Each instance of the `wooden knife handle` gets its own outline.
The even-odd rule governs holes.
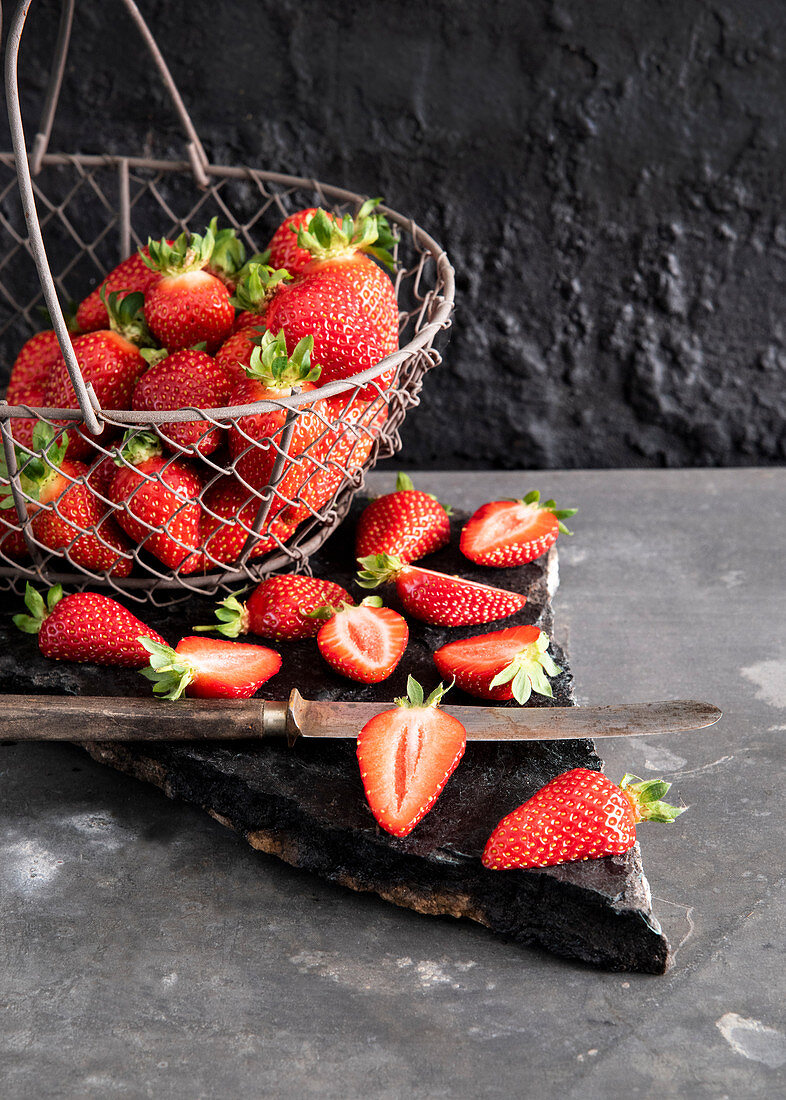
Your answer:
[[[63,741],[178,741],[225,740],[287,735],[288,703],[260,700],[183,699],[173,702],[150,698],[130,698],[58,696],[0,695],[0,740]]]

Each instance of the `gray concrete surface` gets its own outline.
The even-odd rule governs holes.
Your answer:
[[[567,635],[581,703],[686,696],[707,698],[725,709],[724,721],[708,731],[603,746],[609,773],[665,774],[690,809],[673,828],[642,827],[640,836],[657,912],[677,949],[676,966],[663,978],[604,973],[506,945],[468,923],[428,919],[324,884],[257,853],[197,810],[167,801],[160,793],[103,769],[73,747],[0,746],[0,1094],[3,1100],[124,1097],[201,1098],[399,1097],[770,1098],[785,1092],[786,1036],[784,1015],[782,782],[786,717],[785,471],[771,470],[423,474],[418,483],[462,508],[538,486],[562,505],[579,505],[574,540],[561,540],[561,587],[554,602],[559,634]],[[391,475],[375,475],[372,490],[386,490]]]

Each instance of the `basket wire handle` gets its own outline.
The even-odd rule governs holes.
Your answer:
[[[47,150],[57,107],[67,58],[74,12],[75,0],[63,0],[54,58],[46,98],[39,125],[38,131],[35,136],[30,157],[31,171],[33,176],[37,176],[41,169],[44,156]]]

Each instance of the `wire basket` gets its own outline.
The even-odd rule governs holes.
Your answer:
[[[369,468],[400,450],[399,428],[408,409],[418,403],[425,372],[442,361],[435,342],[449,325],[453,304],[453,270],[442,248],[413,221],[382,205],[379,209],[397,231],[395,288],[399,307],[399,350],[361,373],[310,392],[250,405],[207,409],[191,408],[157,413],[102,409],[82,378],[59,302],[82,297],[114,266],[149,238],[201,230],[214,216],[234,229],[251,253],[263,248],[280,219],[302,207],[321,206],[337,214],[356,212],[367,197],[311,180],[240,166],[210,165],[156,43],[132,0],[122,0],[149,49],[185,131],[187,159],[176,161],[127,156],[52,154],[47,149],[68,48],[74,0],[64,0],[55,59],[43,116],[29,157],[22,125],[16,74],[19,43],[30,1],[22,0],[14,14],[6,49],[6,87],[14,153],[0,153],[0,351],[7,362],[37,327],[37,307],[47,306],[80,408],[74,409],[34,408],[0,402],[0,431],[9,476],[0,480],[13,494],[14,508],[0,513],[0,587],[19,590],[27,580],[78,588],[108,586],[135,600],[167,605],[197,593],[207,595],[233,590],[280,570],[307,571],[309,558],[343,519]],[[133,494],[122,503],[110,500],[99,486],[100,467],[114,454],[119,433],[153,431],[165,446],[165,464],[145,481],[168,480],[168,471],[185,462],[199,477],[199,488],[162,526],[148,525],[140,542],[118,551],[118,564],[100,571],[85,564],[79,550],[87,536],[115,546],[106,534],[118,511],[133,509]],[[90,442],[89,457],[59,498],[40,505],[24,491],[21,477],[28,463],[44,457],[30,446],[15,445],[14,429],[32,418],[51,424],[57,433],[78,431]],[[247,416],[280,410],[275,430],[263,438],[249,438],[247,451],[261,447],[276,456],[267,486],[252,485],[242,475],[241,456],[204,455],[172,438],[174,424],[199,424],[199,435],[242,428]],[[174,535],[180,511],[192,507],[196,496],[212,536],[199,545],[200,567],[167,568],[149,549],[164,529]],[[88,484],[101,504],[101,518],[84,527],[69,514],[69,538],[56,550],[40,542],[33,519],[44,509],[63,517],[65,497],[77,483]],[[321,433],[303,451],[289,453],[299,417],[317,417]],[[218,544],[216,529],[242,544],[234,561],[211,549]],[[214,505],[232,478],[232,511]]]

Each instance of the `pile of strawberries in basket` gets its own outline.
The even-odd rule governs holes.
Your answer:
[[[93,390],[107,427],[96,438],[78,421],[10,420],[32,537],[45,548],[66,553],[72,563],[96,573],[127,577],[139,559],[187,575],[235,562],[243,552],[283,444],[286,409],[280,405],[234,418],[167,420],[165,411],[241,407],[307,393],[372,367],[398,348],[398,306],[393,282],[384,267],[393,268],[391,230],[370,199],[353,219],[310,208],[288,216],[275,232],[265,253],[247,259],[242,241],[213,220],[203,233],[153,241],[123,262],[76,308],[72,345],[85,383]],[[386,394],[395,372],[386,371],[368,383],[300,404],[265,522],[248,557],[255,558],[283,545],[298,526],[325,508],[345,481],[367,462],[388,414]],[[14,362],[6,397],[8,404],[47,409],[77,409],[76,394],[53,330],[28,339]],[[0,473],[0,555],[19,560],[29,552],[17,520],[6,466]],[[158,416],[156,432],[113,424],[112,409]]]
[[[48,657],[137,667],[152,682],[155,694],[174,701],[185,693],[203,697],[248,697],[281,669],[282,655],[269,647],[230,640],[246,633],[279,640],[316,639],[317,650],[335,672],[352,680],[373,684],[387,679],[405,655],[409,638],[407,619],[373,595],[356,604],[351,594],[333,581],[298,575],[275,575],[261,582],[245,603],[231,595],[216,608],[216,622],[181,640],[174,648],[114,600],[96,593],[63,594],[57,587],[45,599],[28,585],[28,614],[14,617],[19,629],[38,634],[40,651]],[[449,627],[480,625],[509,617],[527,603],[520,593],[423,568],[413,562],[449,543],[449,514],[433,497],[417,489],[401,474],[395,491],[370,502],[361,515],[356,533],[357,585],[368,590],[392,582],[405,614],[420,621]],[[482,862],[491,870],[534,867],[622,852],[635,843],[637,820],[673,821],[681,810],[659,801],[669,785],[661,780],[642,781],[627,775],[618,787],[598,772],[575,769],[555,778],[528,801],[501,820],[487,843]],[[374,717],[358,733],[357,756],[368,805],[380,827],[398,837],[408,836],[433,806],[464,755],[467,735],[462,723],[438,706],[448,688],[440,683],[427,698],[421,685],[409,676],[407,697]],[[552,697],[550,679],[561,671],[548,652],[550,638],[535,625],[519,625],[449,642],[432,654],[439,674],[469,694],[488,700],[527,702],[532,692]],[[461,531],[460,550],[474,564],[508,568],[531,561],[546,552],[576,509],[560,509],[533,490],[520,500],[493,501],[480,507]],[[224,637],[209,639],[200,633],[213,631]]]

